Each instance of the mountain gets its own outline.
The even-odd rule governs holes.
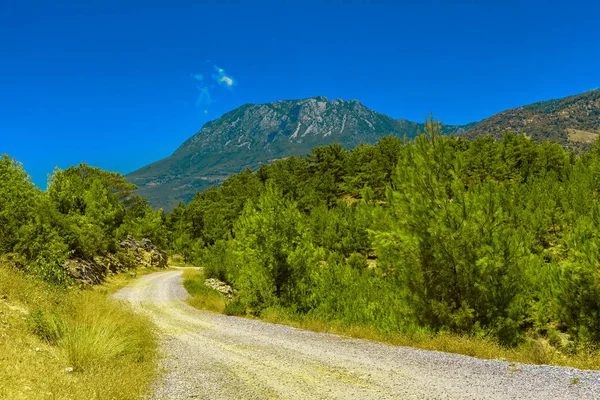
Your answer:
[[[152,206],[170,210],[180,202],[188,203],[197,192],[218,184],[229,176],[247,168],[256,169],[277,159],[309,153],[313,147],[338,142],[350,149],[362,143],[373,144],[386,135],[414,138],[419,130],[423,131],[423,125],[403,119],[396,120],[388,116],[369,109],[358,101],[332,100],[319,96],[307,99],[280,101],[264,104],[247,104],[225,114],[219,119],[206,123],[201,130],[186,141],[169,157],[149,165],[127,175],[128,180],[139,186],[138,193],[147,198]],[[491,135],[499,139],[506,130],[525,134],[537,141],[549,140],[558,142],[568,149],[579,151],[589,148],[600,132],[600,90],[593,90],[585,93],[560,99],[541,102],[501,112],[479,122],[461,126],[442,125],[442,133],[462,135],[470,140],[483,135]]]
[[[578,151],[589,148],[600,132],[600,91],[598,89],[577,95],[558,99],[540,102],[529,105],[508,110],[494,115],[478,123],[464,133],[464,137],[471,139],[483,135],[491,135],[499,139],[506,130],[525,134],[533,139],[538,141],[549,140],[557,142],[569,149]]]
[[[362,143],[373,144],[386,135],[413,137],[424,128],[421,124],[402,119],[397,120],[369,109],[358,101],[332,100],[319,96],[307,99],[280,101],[264,104],[247,104],[225,114],[219,119],[206,123],[201,130],[186,141],[169,157],[142,168],[127,175],[129,181],[139,186],[138,193],[147,198],[152,206],[170,210],[180,202],[189,202],[196,192],[220,183],[231,174],[238,173],[246,168],[257,169],[263,164],[282,158],[309,153],[313,147],[338,142],[350,149]],[[465,132],[461,126],[442,125],[442,132],[448,134],[459,134]]]

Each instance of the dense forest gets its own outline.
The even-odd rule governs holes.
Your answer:
[[[543,337],[553,345],[567,349],[594,348],[600,340],[600,142],[588,152],[578,155],[565,151],[560,145],[548,142],[540,144],[522,135],[507,132],[500,140],[483,136],[472,141],[440,134],[440,125],[432,120],[425,123],[425,132],[411,142],[387,136],[375,145],[361,145],[350,151],[337,144],[314,148],[306,157],[292,157],[232,176],[220,186],[198,193],[190,204],[177,206],[169,215],[151,209],[122,176],[84,165],[54,172],[45,193],[35,188],[19,163],[5,155],[0,162],[0,254],[20,260],[27,270],[59,285],[70,281],[62,265],[69,256],[89,259],[114,250],[118,240],[126,236],[145,237],[174,254],[183,255],[188,262],[204,266],[206,275],[230,283],[238,294],[230,306],[237,313],[259,315],[273,309],[326,321],[373,326],[382,332],[450,332],[491,338],[511,347],[530,337]]]
[[[551,142],[537,143],[522,135],[506,133],[500,141],[488,136],[470,140],[440,135],[440,125],[432,120],[426,124],[426,132],[410,142],[387,136],[374,146],[362,145],[349,152],[338,144],[316,148],[304,158],[292,157],[266,165],[255,172],[247,170],[226,180],[222,186],[198,194],[189,205],[180,205],[165,219],[172,251],[181,254],[194,263],[205,266],[207,275],[229,282],[238,292],[235,310],[258,315],[274,308],[327,321],[373,326],[383,332],[452,332],[491,338],[507,345],[516,345],[528,337],[543,337],[554,346],[573,349],[596,345],[600,340],[600,201],[600,143],[587,153],[576,155]]]

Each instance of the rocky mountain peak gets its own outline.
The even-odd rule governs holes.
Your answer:
[[[128,175],[128,179],[139,186],[139,193],[147,198],[153,206],[170,209],[180,201],[187,202],[200,190],[219,183],[229,176],[246,168],[257,169],[263,164],[294,155],[305,155],[315,147],[338,142],[350,149],[361,144],[373,144],[386,135],[414,137],[423,125],[402,119],[397,120],[368,108],[357,100],[329,99],[323,95],[297,100],[284,100],[261,104],[246,104],[225,114],[218,119],[207,123],[199,131],[180,146],[172,156],[145,167]],[[443,125],[444,133],[457,133],[461,128]]]
[[[269,147],[288,142],[300,144],[325,138],[374,132],[395,132],[394,120],[387,116],[370,110],[356,100],[347,101],[339,99],[330,101],[324,95],[298,100],[285,100],[262,104],[248,104],[224,115],[219,119],[206,124],[201,130],[182,145],[175,154],[217,152],[226,151],[237,147],[251,149],[261,148],[269,152]]]

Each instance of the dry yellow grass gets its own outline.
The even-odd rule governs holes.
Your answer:
[[[0,399],[137,399],[148,390],[156,375],[155,358],[155,343],[151,328],[146,320],[134,314],[122,305],[109,299],[106,294],[99,291],[62,290],[50,287],[0,263]]]
[[[573,129],[567,129],[569,141],[573,142],[590,143],[594,142],[598,136],[597,132],[588,131]]]

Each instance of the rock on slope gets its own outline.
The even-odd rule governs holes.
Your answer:
[[[74,259],[70,259],[65,262],[64,267],[75,280],[83,284],[90,284],[88,285],[100,284],[108,274],[126,270],[134,270],[137,268],[159,268],[163,269],[168,267],[168,258],[165,252],[159,249],[148,239],[137,240],[130,236],[119,243],[119,248],[116,252],[96,257],[92,260]]]

